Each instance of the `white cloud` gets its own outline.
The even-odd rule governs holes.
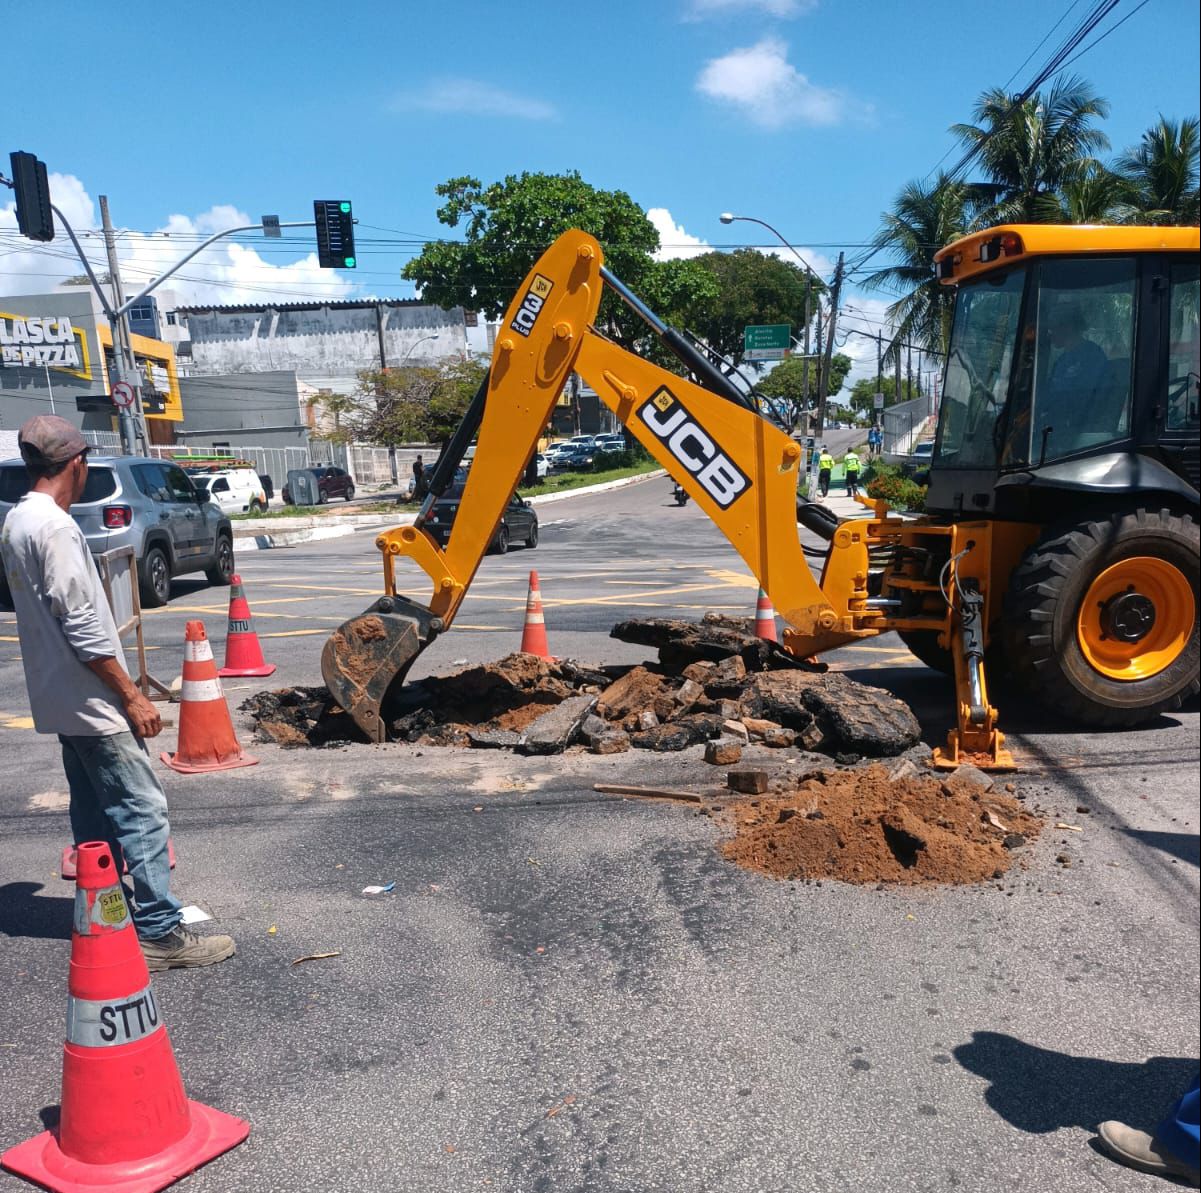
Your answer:
[[[278,265],[265,259],[257,248],[230,241],[219,241],[188,263],[163,285],[183,304],[209,302],[226,304],[308,300],[317,297],[335,300],[350,296],[355,284],[334,271],[319,268],[315,251],[297,260]],[[118,255],[126,296],[136,294],[145,284],[194,248],[200,239],[215,232],[254,222],[244,213],[229,205],[218,205],[197,215],[171,214],[154,235],[118,229]],[[0,207],[0,295],[50,293],[68,277],[81,275],[82,267],[68,237],[59,229],[55,241],[37,245],[17,233],[14,202]],[[107,260],[92,201],[81,181],[72,175],[51,174],[49,181],[52,199],[72,225],[96,274],[108,272]],[[284,245],[283,240],[263,244]]]
[[[701,19],[708,16],[749,11],[762,12],[769,16],[787,19],[811,10],[817,6],[817,0],[691,0],[688,15],[694,19]]]
[[[844,386],[843,398],[860,378],[867,377],[875,378],[877,370],[877,343],[874,337],[878,333],[883,333],[885,349],[893,334],[893,325],[886,313],[890,301],[871,296],[852,294],[845,302],[840,312],[836,329],[836,341],[843,341],[835,350],[850,357],[853,363]],[[896,366],[885,364],[885,372],[891,375]]]
[[[698,256],[711,250],[711,246],[702,239],[686,232],[682,225],[676,224],[669,210],[665,208],[651,208],[647,210],[647,217],[659,233],[659,249],[653,254],[656,260],[665,260]]]
[[[794,123],[813,125],[833,125],[851,115],[856,107],[842,93],[813,84],[788,61],[788,46],[779,39],[768,37],[752,46],[736,50],[707,62],[697,78],[695,89],[714,100],[731,105],[762,127],[775,129]]]
[[[424,111],[447,114],[463,113],[478,116],[492,116],[537,121],[556,120],[559,112],[552,104],[530,96],[504,90],[482,81],[459,78],[445,78],[432,81],[422,90],[398,96],[392,106],[394,110],[420,109]]]

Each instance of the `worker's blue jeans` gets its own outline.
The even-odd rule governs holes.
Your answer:
[[[1155,1141],[1178,1159],[1195,1168],[1201,1167],[1201,1128],[1198,1123],[1201,1110],[1201,1076],[1192,1083],[1188,1090],[1177,1102],[1155,1133]]]
[[[70,795],[70,817],[75,845],[90,841],[107,841],[120,873],[123,859],[133,886],[132,916],[138,936],[144,939],[155,939],[172,930],[180,920],[181,903],[170,893],[168,841],[169,829],[166,797],[151,766],[145,744],[128,732],[105,736],[59,736]]]

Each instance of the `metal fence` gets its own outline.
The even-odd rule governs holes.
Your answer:
[[[286,481],[289,469],[304,469],[311,463],[307,449],[296,447],[266,447],[238,445],[225,448],[181,447],[166,445],[159,445],[150,447],[150,453],[157,458],[170,459],[186,467],[189,459],[203,459],[210,462],[215,458],[249,461],[259,474],[271,477],[275,488],[280,489]]]
[[[883,411],[882,426],[883,439],[882,448],[884,455],[905,455],[912,451],[915,441],[934,412],[934,394],[926,394],[914,399],[888,407]]]

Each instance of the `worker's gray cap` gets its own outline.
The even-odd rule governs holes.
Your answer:
[[[52,464],[59,464],[70,460],[89,448],[79,429],[65,419],[55,415],[37,415],[26,421],[19,430],[18,442],[21,455],[27,462],[40,461]]]

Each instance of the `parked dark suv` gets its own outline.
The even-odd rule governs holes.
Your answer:
[[[69,511],[83,532],[93,555],[128,545],[135,550],[143,606],[162,606],[169,600],[171,577],[202,570],[212,585],[228,585],[234,570],[233,536],[230,521],[202,490],[197,489],[182,468],[168,461],[139,457],[99,457],[89,457],[88,479],[81,500]],[[9,511],[29,489],[28,475],[22,460],[0,461],[0,528]]]
[[[340,497],[349,502],[355,495],[355,488],[352,477],[343,469],[331,466],[319,466],[307,470],[316,476],[319,502],[323,504],[333,497]],[[285,505],[293,504],[289,487],[285,485],[282,491],[282,497]]]

